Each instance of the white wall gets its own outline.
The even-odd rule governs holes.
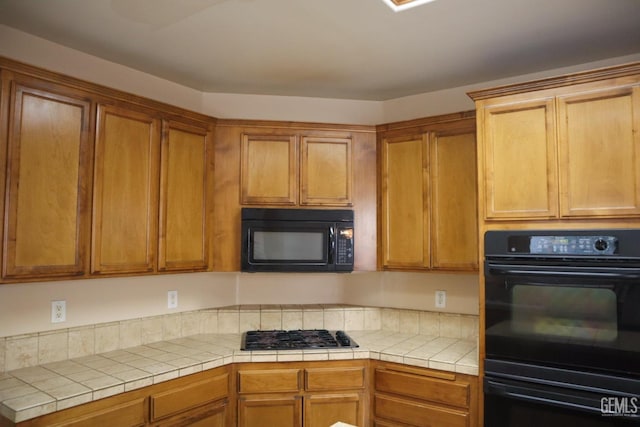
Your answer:
[[[466,93],[471,90],[536,79],[640,60],[640,53],[623,57],[618,57],[600,61],[471,85],[383,101],[369,101],[262,95],[205,93],[78,51],[48,41],[0,24],[0,55],[40,67],[198,112],[221,118],[297,121],[372,125],[469,110],[475,106]]]

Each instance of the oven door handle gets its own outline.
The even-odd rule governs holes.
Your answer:
[[[531,387],[521,383],[515,384],[510,384],[485,378],[484,385],[485,393],[506,398],[510,398],[533,403],[549,405],[570,409],[584,411],[594,413],[602,413],[601,406],[601,399],[596,397],[588,398],[577,396],[569,392],[564,392],[556,387]]]
[[[499,264],[487,264],[487,274],[504,276],[527,275],[544,276],[567,277],[603,278],[614,279],[640,279],[640,269],[616,269],[614,268],[610,269],[583,267],[574,267],[566,266],[558,267],[554,266],[550,267],[518,266]]]

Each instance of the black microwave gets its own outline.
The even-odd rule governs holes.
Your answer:
[[[354,263],[354,216],[352,210],[295,209],[243,208],[241,214],[242,233],[241,254],[241,271],[246,272],[352,272]]]

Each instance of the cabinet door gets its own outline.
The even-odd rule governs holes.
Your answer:
[[[435,269],[445,269],[476,270],[478,266],[478,245],[476,149],[475,133],[467,133],[450,135],[435,133],[431,137],[431,219],[432,229],[431,233],[432,255],[431,266]]]
[[[485,205],[485,219],[515,219],[548,218],[556,217],[558,212],[555,123],[554,118],[554,103],[552,98],[481,108],[479,112],[479,124],[483,137],[481,157],[484,170],[484,181],[480,184],[484,187]]]
[[[239,398],[238,407],[238,427],[251,427],[262,426],[285,427],[298,427],[302,426],[302,396],[260,397],[253,397],[247,396]]]
[[[428,143],[426,134],[387,138],[382,141],[382,224],[383,264],[387,267],[423,268],[429,266],[429,217],[426,213],[428,165]]]
[[[213,166],[211,158],[212,150],[209,144],[209,131],[204,127],[197,127],[182,123],[172,121],[164,123],[161,151],[160,210],[158,268],[161,271],[190,270],[206,270],[209,263],[208,190],[211,190],[210,176]]]
[[[39,83],[33,79],[22,82],[13,81],[11,96],[8,147],[7,200],[3,249],[3,278],[59,276],[81,275],[85,272],[87,265],[89,234],[89,214],[91,171],[90,122],[90,100],[63,87],[47,84],[47,90],[38,89]]]
[[[296,135],[252,135],[244,134],[242,138],[241,159],[241,204],[250,204],[296,205],[297,201],[297,181],[298,171]]]
[[[560,184],[561,204],[561,215],[565,217],[580,216],[636,216],[640,214],[640,88],[629,87],[561,97],[558,98],[559,148],[559,167],[562,172]]]
[[[157,241],[158,195],[158,181],[160,121],[149,114],[137,111],[101,104],[98,109],[98,119],[96,143],[92,248],[92,273],[122,273],[149,272],[154,270]]]
[[[434,405],[413,400],[403,399],[376,393],[374,397],[374,410],[375,416],[417,427],[471,427],[471,418],[469,413],[465,411],[452,409],[447,407]]]
[[[361,393],[346,393],[342,394],[315,394],[306,396],[304,406],[304,427],[323,427],[330,426],[338,422],[343,422],[351,425],[364,426],[364,413]]]
[[[300,180],[301,186],[300,205],[335,205],[348,206],[352,204],[352,191],[351,138],[332,138],[303,136],[301,143],[301,161]]]

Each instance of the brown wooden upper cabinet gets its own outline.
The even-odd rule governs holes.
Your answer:
[[[2,93],[11,95],[4,98],[2,117],[8,117],[8,132],[5,231],[3,241],[3,279],[33,278],[83,275],[87,268],[89,235],[89,205],[91,198],[91,103],[87,94],[65,86],[53,84],[36,79],[2,71]]]
[[[636,217],[640,214],[640,77],[636,66],[631,68],[619,67],[601,71],[595,78],[589,73],[490,90],[469,93],[476,100],[478,124],[481,204],[482,216],[487,220],[503,220]]]
[[[243,134],[241,150],[241,204],[252,205],[352,206],[352,166],[351,137],[310,136],[294,134]]]
[[[417,133],[395,131],[383,136],[380,143],[381,169],[381,255],[383,268],[407,269],[477,270],[478,266],[477,244],[476,185],[476,165],[475,134],[472,119],[461,120],[458,125],[447,122],[446,127],[429,130],[423,125]]]
[[[105,105],[100,105],[98,109],[94,193],[92,263],[92,273],[137,273],[159,271],[185,271],[206,270],[210,264],[209,243],[209,190],[212,186],[213,159],[209,127],[204,123],[162,119],[155,112]]]
[[[161,127],[161,121],[149,112],[108,105],[99,105],[98,112],[96,147],[91,270],[93,274],[118,272],[122,273],[149,272],[154,270],[157,249],[158,193],[159,178],[158,174]]]
[[[213,150],[210,132],[206,124],[171,120],[164,122],[163,136],[161,146],[160,207],[158,269],[162,271],[183,270],[205,270],[209,267],[210,249],[209,243],[211,198],[213,168]]]

